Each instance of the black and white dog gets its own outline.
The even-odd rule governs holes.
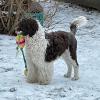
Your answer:
[[[38,82],[36,83],[43,84],[49,84],[52,79],[53,73],[53,61],[60,57],[62,57],[66,63],[68,67],[68,71],[64,76],[68,78],[70,78],[72,73],[72,67],[74,70],[74,75],[72,79],[74,80],[78,80],[79,78],[79,66],[77,60],[77,52],[76,54],[77,48],[77,41],[75,37],[76,32],[78,27],[79,27],[86,24],[87,20],[86,17],[82,16],[81,16],[72,21],[72,22],[70,26],[70,32],[58,31],[49,33],[45,33],[45,32],[43,28],[40,24],[39,21],[32,19],[22,19],[19,24],[18,26],[18,30],[23,32],[23,34],[25,37],[25,41],[26,46],[25,49],[27,65],[28,66],[27,81],[33,83]]]

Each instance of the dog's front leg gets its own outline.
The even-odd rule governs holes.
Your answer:
[[[48,75],[47,70],[44,69],[46,68],[40,68],[42,69],[38,69],[38,83],[41,85],[46,85],[50,83],[49,78],[48,80]]]
[[[31,58],[29,54],[27,52],[26,54],[26,58],[28,71],[26,76],[27,82],[32,83],[36,83],[37,81],[37,70],[35,64],[33,63]]]
[[[27,77],[26,75],[27,81],[27,82],[32,83],[36,83],[37,81],[36,75],[37,77],[36,71],[33,66],[30,68],[28,68]]]
[[[38,83],[42,85],[46,85],[50,83],[51,82],[54,70],[53,66],[53,62],[49,63],[44,62],[44,65],[42,62],[43,66],[39,67],[38,72]]]

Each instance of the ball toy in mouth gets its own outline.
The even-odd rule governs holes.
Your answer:
[[[22,31],[18,31],[20,32],[15,32],[17,33],[16,40],[16,44],[18,45],[17,48],[18,50],[20,47],[21,53],[22,51],[23,58],[25,65],[24,75],[27,76],[28,69],[27,68],[26,59],[25,58],[23,49],[25,45],[25,36],[22,35]]]
[[[25,37],[23,35],[19,34],[16,36],[16,42],[19,48],[24,48],[25,44]]]

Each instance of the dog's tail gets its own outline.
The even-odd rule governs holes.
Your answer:
[[[73,20],[70,26],[70,28],[71,32],[75,35],[78,27],[84,26],[87,22],[87,21],[86,17],[82,16],[79,17]]]

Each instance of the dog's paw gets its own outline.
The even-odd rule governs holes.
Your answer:
[[[48,85],[48,83],[38,83],[41,85]]]
[[[72,76],[69,74],[64,74],[65,79],[66,78],[70,78]]]
[[[27,75],[26,77],[26,81],[29,83],[37,83],[37,80],[34,79],[34,80],[27,78]]]
[[[49,81],[39,81],[38,83],[41,85],[47,85],[51,82]]]
[[[75,81],[79,79],[79,77],[73,77],[71,80]]]

